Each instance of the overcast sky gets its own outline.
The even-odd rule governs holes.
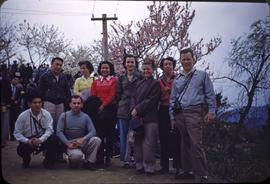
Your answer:
[[[109,16],[117,16],[119,21],[123,24],[128,24],[131,20],[138,21],[148,16],[147,6],[152,2],[140,1],[98,1],[76,0],[8,0],[1,6],[1,22],[8,21],[16,23],[22,23],[25,18],[31,24],[53,24],[59,28],[64,34],[67,39],[71,39],[74,45],[89,45],[92,41],[101,39],[102,26],[101,21],[91,21],[91,16],[100,17],[104,12]],[[216,36],[221,36],[222,42],[220,46],[214,51],[212,55],[206,57],[203,59],[210,63],[210,67],[212,71],[217,74],[226,74],[229,70],[224,61],[230,50],[230,41],[235,38],[249,32],[249,26],[256,20],[265,18],[269,13],[269,7],[267,3],[235,3],[231,2],[227,3],[223,2],[193,2],[191,8],[196,10],[196,14],[190,28],[190,34],[192,41],[197,41],[202,37],[207,41]],[[224,95],[228,96],[230,102],[233,102],[237,96],[235,92],[236,88],[228,83],[224,84],[216,83],[214,85],[216,91],[223,90]],[[261,97],[257,103],[262,104],[265,102],[264,97]]]

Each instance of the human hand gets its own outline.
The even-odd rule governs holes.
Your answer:
[[[73,142],[69,142],[67,145],[68,148],[71,149],[76,149],[78,147],[76,142],[75,141]]]
[[[82,138],[76,139],[76,142],[77,146],[80,146],[84,144],[85,140],[83,137]]]
[[[104,106],[102,105],[100,106],[99,107],[99,112],[103,111],[104,110]]]
[[[171,129],[174,129],[176,126],[176,122],[173,118],[171,121]]]
[[[215,113],[208,112],[206,116],[205,117],[205,122],[208,124],[210,124],[214,122],[215,118]]]
[[[131,113],[132,117],[136,117],[137,116],[137,112],[135,108],[134,108]]]
[[[36,146],[42,143],[42,141],[38,138],[32,138],[32,143],[35,147]]]

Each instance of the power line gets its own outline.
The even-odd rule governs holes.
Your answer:
[[[116,14],[118,9],[119,3],[119,1],[118,1],[115,9],[115,13],[113,14]]]
[[[92,18],[94,15],[95,3],[97,1],[94,0],[92,12]]]
[[[8,13],[21,14],[25,14],[40,15],[40,14],[45,15],[51,15],[53,14],[67,16],[82,16],[86,15],[89,16],[89,13],[83,12],[59,12],[51,11],[35,10],[18,9],[16,8],[2,8],[3,10],[7,10],[9,11],[0,12],[3,13]]]
[[[17,14],[32,15],[51,15],[66,16],[90,16],[89,13],[79,14],[69,14],[53,13],[41,13],[43,12],[37,13],[21,12],[15,12],[5,11],[0,13],[11,14]]]

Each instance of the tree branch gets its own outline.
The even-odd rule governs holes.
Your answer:
[[[232,78],[225,76],[222,77],[214,78],[214,80],[225,79],[231,80],[231,81],[236,83],[243,87],[244,87],[244,88],[248,94],[249,92],[249,91],[247,87],[242,83]]]

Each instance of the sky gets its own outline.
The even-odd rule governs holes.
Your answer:
[[[31,24],[44,24],[57,26],[67,39],[72,40],[73,45],[88,45],[94,40],[98,40],[102,39],[102,25],[101,21],[91,21],[91,16],[100,17],[105,13],[111,17],[115,14],[118,18],[119,22],[125,25],[131,21],[138,21],[148,16],[147,5],[152,3],[148,1],[98,1],[76,0],[8,0],[1,6],[0,13],[1,22],[8,21],[15,23],[22,23],[25,18]],[[189,32],[192,41],[198,41],[202,36],[207,43],[211,38],[219,36],[222,38],[222,43],[212,54],[203,58],[210,66],[211,71],[216,75],[222,76],[228,73],[230,69],[225,62],[231,47],[230,42],[240,36],[249,32],[249,28],[252,23],[259,19],[264,19],[270,12],[269,7],[267,3],[253,3],[249,2],[245,3],[225,2],[191,2],[191,9],[195,9],[196,13]],[[214,87],[216,91],[222,91],[224,95],[229,97],[229,102],[234,102],[239,94],[234,92],[238,89],[231,83],[214,82]],[[256,105],[264,105],[266,97],[262,95],[257,100]],[[186,2],[180,2],[184,4]],[[109,20],[108,29],[110,23]]]

